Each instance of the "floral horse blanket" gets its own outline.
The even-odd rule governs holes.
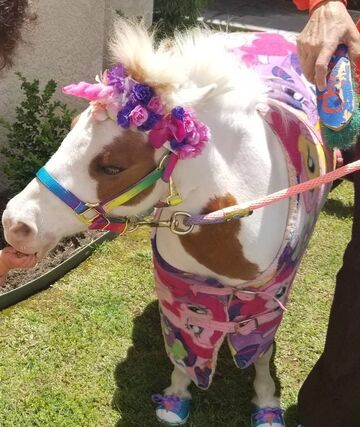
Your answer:
[[[152,240],[157,295],[159,300],[162,328],[167,353],[172,362],[189,376],[198,387],[205,389],[209,387],[216,367],[218,350],[226,336],[234,361],[238,367],[244,368],[255,362],[271,345],[282,318],[289,292],[301,259],[330,186],[324,186],[294,197],[290,200],[287,225],[281,249],[268,269],[253,280],[238,287],[228,287],[211,277],[202,277],[175,269],[162,258],[156,248],[156,234]],[[227,35],[225,40],[228,49],[249,67],[253,67],[262,77],[266,85],[268,98],[266,105],[259,105],[259,112],[281,145],[288,164],[289,185],[297,184],[324,174],[334,167],[333,153],[323,146],[319,128],[314,89],[302,75],[293,36],[282,33],[252,33],[244,35]]]

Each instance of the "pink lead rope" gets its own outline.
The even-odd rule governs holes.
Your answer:
[[[326,184],[343,177],[360,169],[360,160],[357,160],[319,177],[307,181],[276,192],[258,199],[249,203],[245,204],[236,205],[216,211],[210,213],[205,215],[192,215],[184,221],[186,225],[195,225],[219,223],[235,218],[240,218],[250,215],[255,210],[269,205],[273,203],[313,189],[321,185]]]

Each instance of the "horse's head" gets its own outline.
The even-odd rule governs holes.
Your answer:
[[[207,127],[197,120],[192,109],[177,107],[181,95],[187,104],[194,103],[206,96],[215,86],[186,89],[180,95],[185,73],[179,66],[175,54],[161,47],[155,52],[151,36],[139,26],[121,22],[119,26],[119,33],[113,47],[119,64],[99,77],[96,84],[80,83],[64,88],[65,93],[86,98],[91,104],[79,117],[71,130],[38,178],[33,180],[25,189],[10,201],[3,215],[3,224],[6,240],[17,249],[26,253],[37,253],[40,258],[63,237],[86,229],[91,225],[98,212],[111,209],[111,216],[129,216],[141,213],[149,209],[168,192],[166,182],[178,158],[193,157],[201,152],[209,137]],[[171,161],[161,162],[166,152],[171,153]],[[96,208],[91,207],[100,202],[105,202]],[[116,196],[125,194],[119,202]],[[108,202],[115,197],[116,203]]]

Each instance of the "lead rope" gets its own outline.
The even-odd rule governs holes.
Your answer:
[[[326,184],[343,177],[360,169],[360,160],[357,160],[319,177],[307,181],[276,192],[266,196],[262,197],[251,202],[232,206],[204,215],[191,215],[184,219],[184,224],[188,226],[207,224],[221,223],[232,219],[245,217],[251,214],[254,210],[262,208],[276,202],[302,193],[313,189],[321,185]]]

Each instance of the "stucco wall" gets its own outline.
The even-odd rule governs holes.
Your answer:
[[[36,78],[45,83],[52,78],[58,83],[59,87],[72,82],[83,80],[92,80],[102,70],[106,55],[106,43],[116,9],[127,16],[144,16],[147,23],[151,23],[153,0],[35,0],[33,6],[38,18],[23,33],[24,43],[18,47],[14,68],[3,71],[0,77],[0,91],[1,95],[0,110],[0,116],[8,120],[13,120],[15,113],[15,108],[21,98],[19,81],[14,72],[19,71],[30,80]],[[79,100],[61,95],[58,89],[57,97],[64,101],[72,107],[79,108],[84,104]],[[0,129],[0,146],[7,144],[4,130]],[[0,189],[6,188],[6,180],[0,171]]]

